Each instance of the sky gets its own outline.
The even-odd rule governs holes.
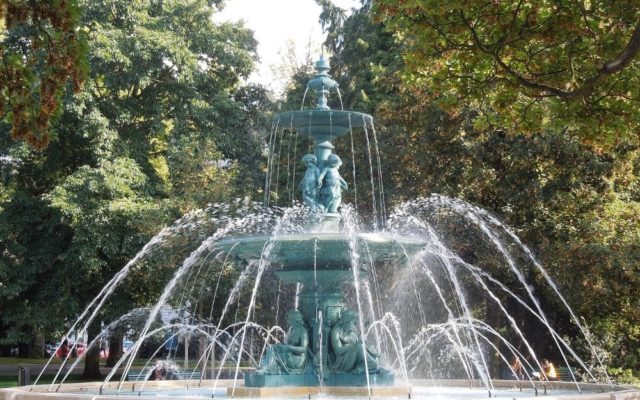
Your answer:
[[[310,43],[312,51],[311,58],[315,60],[319,54],[324,37],[319,21],[319,17],[321,10],[314,0],[226,0],[223,12],[215,14],[214,22],[243,20],[248,28],[254,31],[258,44],[258,52],[260,59],[258,70],[249,78],[249,82],[259,82],[272,89],[277,93],[280,89],[274,81],[274,76],[271,70],[271,66],[281,64],[283,55],[286,51],[288,41],[291,40],[295,43],[297,59],[301,61],[306,59],[306,54]],[[360,0],[331,0],[335,4],[346,9],[360,6]]]

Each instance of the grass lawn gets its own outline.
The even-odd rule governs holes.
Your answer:
[[[17,377],[0,376],[0,388],[6,388],[13,387],[18,385]]]
[[[43,365],[47,363],[48,359],[40,358],[29,358],[7,357],[0,357],[0,365],[11,365],[34,364],[39,364]],[[61,360],[56,358],[52,362],[52,364],[60,364]]]
[[[6,376],[0,376],[0,389],[5,388],[16,387],[18,384],[17,375],[16,377]],[[83,382],[88,381],[82,379],[77,375],[71,375],[64,383],[72,383]],[[45,375],[39,380],[38,384],[50,384],[55,376],[53,375]],[[112,380],[115,381],[120,379],[120,375],[115,375]],[[37,376],[31,375],[31,385],[37,377]],[[92,382],[95,380],[88,380]],[[59,383],[60,378],[58,378]]]

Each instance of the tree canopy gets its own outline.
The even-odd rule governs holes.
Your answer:
[[[533,116],[518,111],[519,103],[531,95],[528,89],[508,81],[496,67],[490,70],[494,84],[473,78],[474,64],[487,56],[473,48],[469,28],[444,19],[455,21],[461,7],[466,15],[477,11],[482,3],[486,14],[500,9],[511,10],[510,17],[519,2],[396,2],[384,0],[369,3],[339,24],[330,24],[329,47],[337,49],[332,59],[333,75],[338,78],[346,108],[373,113],[381,152],[384,156],[382,175],[389,207],[406,200],[438,194],[460,198],[489,210],[513,228],[550,272],[578,315],[584,319],[596,338],[616,379],[632,381],[639,357],[640,302],[633,293],[639,291],[640,190],[640,147],[632,125],[615,113],[600,116],[616,120],[621,130],[613,141],[600,136],[605,130],[564,112],[577,104],[589,119],[592,96],[617,79],[623,88],[637,80],[638,66],[635,58],[623,69],[594,86],[594,92],[581,100],[544,96],[536,103],[549,119],[563,118],[561,126],[537,120],[535,130],[525,130],[521,122]],[[501,268],[477,240],[470,240],[464,227],[453,224],[449,237],[464,258],[495,272]],[[435,50],[447,43],[432,26],[422,26],[437,15],[448,33],[458,39],[468,38],[465,46],[440,53]],[[602,58],[607,60],[628,44],[634,28],[634,20],[612,30],[620,33]],[[532,269],[527,275],[545,309],[560,310],[539,276]],[[578,336],[568,316],[559,311],[552,316],[554,325],[569,337]],[[356,182],[347,179],[361,197],[370,190],[368,173],[359,168]],[[590,60],[587,46],[573,55],[583,66]],[[491,102],[510,90],[513,97],[500,108]],[[556,26],[557,37],[548,38],[551,47],[566,38],[558,30],[568,26]],[[366,150],[355,154],[356,166],[366,165]],[[549,338],[538,337],[533,344],[537,349],[546,349]],[[625,115],[635,119],[638,113],[629,101]],[[481,17],[476,26],[489,30],[494,26]],[[365,139],[354,134],[357,148],[366,149]],[[543,8],[546,2],[528,2],[526,7]],[[536,329],[523,318],[521,322],[525,329]],[[616,7],[612,4],[592,3],[594,7]],[[346,157],[344,171],[351,170],[350,160]],[[479,123],[490,116],[492,124]],[[541,65],[551,68],[544,56]],[[453,80],[456,71],[465,76]],[[353,201],[351,190],[344,196]],[[360,205],[360,213],[371,211]]]
[[[404,76],[410,84],[427,88],[426,94],[447,110],[456,110],[471,104],[481,112],[474,119],[477,129],[503,127],[514,133],[539,134],[549,130],[565,130],[567,135],[580,137],[584,142],[600,148],[607,147],[628,139],[636,140],[640,121],[637,106],[640,96],[640,82],[638,74],[640,43],[640,4],[636,2],[580,1],[433,1],[419,0],[407,1],[383,0],[375,2],[375,17],[403,43]]]
[[[363,218],[374,215],[368,196],[374,179],[381,198],[383,185],[389,209],[405,200],[437,193],[480,205],[510,225],[536,253],[579,316],[584,319],[608,358],[615,378],[633,380],[640,364],[640,269],[640,148],[636,131],[640,128],[638,56],[638,7],[634,2],[464,1],[391,0],[363,1],[363,7],[349,15],[329,1],[316,0],[322,7],[321,21],[328,33],[326,47],[333,52],[332,75],[340,82],[344,107],[373,114],[383,162],[380,170],[361,168],[370,162],[365,135],[353,134],[355,154],[343,157],[343,177],[350,183],[344,202],[355,202]],[[0,345],[18,345],[37,351],[36,338],[55,340],[100,288],[158,232],[184,214],[238,197],[261,197],[270,114],[276,107],[263,87],[244,83],[255,64],[257,42],[242,24],[211,22],[222,1],[200,0],[71,0],[3,3],[2,53],[10,68],[0,66],[0,99],[10,117],[0,120]],[[204,222],[178,238],[133,273],[113,304],[99,316],[107,322],[126,309],[148,305],[163,286],[163,282],[214,224],[204,211]],[[280,165],[273,180],[275,205],[288,204],[296,198],[294,177],[305,173],[297,158],[309,150],[310,142],[283,128],[269,143]],[[469,239],[463,226],[452,224],[446,233],[463,258],[499,273],[504,269],[481,243]],[[575,327],[533,268],[527,277],[560,334],[576,338]],[[292,69],[292,81],[282,109],[298,109],[309,74],[305,66]],[[220,272],[220,286],[230,290],[237,272],[227,265]],[[264,298],[280,298],[280,286],[265,283]],[[544,352],[551,348],[549,338],[539,336],[532,345]],[[351,154],[348,139],[334,142],[339,155]],[[28,142],[10,140],[17,121]],[[536,329],[523,315],[514,315],[526,329]],[[491,313],[485,301],[472,310],[479,314]],[[42,89],[48,108],[42,113]],[[267,311],[271,302],[255,306]],[[266,311],[258,318],[273,318]]]
[[[18,0],[7,0],[0,3],[0,51],[2,62],[0,69],[0,119],[8,115],[12,124],[11,135],[14,139],[23,139],[36,149],[42,149],[47,146],[53,133],[51,123],[60,113],[61,100],[69,83],[75,93],[79,92],[87,71],[85,33],[77,28],[81,14],[76,0],[51,1],[47,0],[26,1]]]
[[[217,2],[202,1],[99,0],[78,2],[81,15],[75,27],[86,34],[88,73],[78,94],[66,93],[51,126],[57,133],[46,148],[38,152],[26,143],[9,139],[10,121],[0,122],[0,157],[0,325],[0,344],[33,344],[34,337],[55,334],[66,326],[114,273],[121,269],[154,234],[184,213],[212,203],[255,192],[261,181],[261,145],[272,105],[263,87],[242,84],[254,66],[256,42],[251,32],[238,23],[213,24],[210,16],[217,11]],[[150,299],[140,294],[122,294],[122,300],[143,305]],[[176,260],[169,257],[156,262],[157,269]],[[48,67],[44,64],[31,65],[39,74]],[[21,26],[11,26],[7,34],[10,38]],[[58,315],[40,311],[56,308]],[[101,317],[108,321],[112,316],[108,312]]]

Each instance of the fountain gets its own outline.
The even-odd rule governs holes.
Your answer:
[[[341,158],[334,151],[333,141],[350,134],[353,161],[353,130],[361,128],[370,147],[370,132],[379,162],[373,117],[360,112],[330,109],[327,100],[333,90],[339,94],[337,83],[328,75],[329,62],[323,56],[316,64],[317,73],[306,87],[318,94],[314,108],[278,113],[270,139],[271,152],[265,187],[265,205],[269,205],[279,131],[281,148],[284,126],[290,134],[306,137],[313,143],[313,152],[300,157],[306,168],[303,178],[287,187],[298,187],[303,203],[286,208],[261,206],[241,201],[230,205],[215,205],[187,215],[155,236],[96,296],[69,331],[83,330],[94,324],[111,297],[124,284],[134,284],[136,273],[154,264],[146,258],[174,241],[190,235],[204,238],[167,281],[159,299],[148,308],[132,310],[107,326],[88,348],[122,327],[138,338],[101,383],[64,383],[79,362],[65,359],[52,384],[0,390],[0,400],[32,400],[56,397],[80,400],[153,396],[167,398],[202,397],[278,397],[307,398],[318,395],[366,397],[467,399],[489,397],[519,398],[550,394],[569,400],[579,393],[584,400],[640,399],[640,390],[603,381],[553,327],[525,278],[521,264],[528,263],[543,277],[565,306],[587,342],[597,369],[602,363],[582,322],[575,316],[543,266],[511,230],[492,215],[463,201],[437,195],[400,204],[380,230],[377,224],[385,219],[384,195],[379,164],[377,196],[371,147],[368,151],[374,231],[362,231],[355,207],[342,204],[342,192],[349,189],[349,182],[340,175]],[[564,365],[581,368],[581,381],[573,368],[566,368],[566,383],[535,380],[531,371],[540,369],[539,358],[517,319],[508,311],[516,305],[551,338]],[[517,282],[508,285],[454,252],[440,223],[455,218],[464,222],[462,233],[477,232],[480,243],[496,252],[496,261]],[[510,331],[509,335],[478,318],[471,285],[487,305],[486,311],[501,315]],[[158,356],[177,337],[185,343],[182,369],[173,360],[175,352]],[[258,311],[259,297],[269,290],[277,294],[274,308]],[[152,377],[166,377],[151,365],[152,360],[182,380],[148,381]],[[191,369],[188,365],[190,336],[198,338],[199,352]],[[275,326],[268,328],[256,323],[256,313],[274,313]],[[148,344],[159,337],[142,367],[136,359]],[[511,380],[495,379],[495,364],[500,360]],[[287,332],[278,326],[281,301],[287,314]],[[513,358],[521,359],[525,368],[519,373],[510,366]],[[222,311],[214,317],[214,302],[224,299]],[[235,275],[233,286],[223,293],[222,284]],[[287,298],[286,288],[295,286],[296,292]],[[203,308],[208,300],[211,312],[207,318]],[[273,271],[275,279],[264,278]]]
[[[279,235],[274,239],[270,235],[233,238],[222,241],[220,245],[232,256],[246,260],[261,259],[264,248],[272,244],[270,261],[279,279],[286,283],[301,284],[302,290],[298,296],[305,333],[310,340],[305,340],[305,349],[295,349],[306,361],[296,368],[289,368],[288,363],[298,364],[299,360],[291,352],[280,347],[272,347],[264,367],[254,373],[245,375],[245,388],[310,386],[349,387],[393,386],[395,375],[377,363],[378,354],[367,345],[363,337],[356,336],[357,326],[363,331],[363,324],[358,312],[346,308],[341,289],[344,283],[352,281],[358,286],[358,276],[368,272],[353,258],[360,254],[368,254],[374,262],[390,262],[399,265],[404,264],[425,245],[420,239],[387,233],[359,233],[340,230],[341,215],[336,211],[341,204],[341,191],[349,186],[338,171],[341,164],[340,157],[333,153],[332,141],[351,132],[354,127],[361,127],[373,118],[369,115],[352,111],[332,110],[327,105],[327,94],[339,85],[328,76],[329,62],[322,56],[316,64],[317,75],[306,85],[318,94],[316,108],[282,113],[275,118],[286,121],[301,135],[309,136],[314,141],[314,153],[302,157],[307,169],[300,185],[304,202],[310,209],[319,212],[319,219],[303,233]],[[261,392],[247,389],[241,393]],[[403,386],[399,393],[407,392]]]

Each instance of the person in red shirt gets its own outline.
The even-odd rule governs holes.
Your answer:
[[[65,359],[68,357],[69,353],[68,341],[69,340],[65,339],[57,350],[55,355],[61,359]]]

